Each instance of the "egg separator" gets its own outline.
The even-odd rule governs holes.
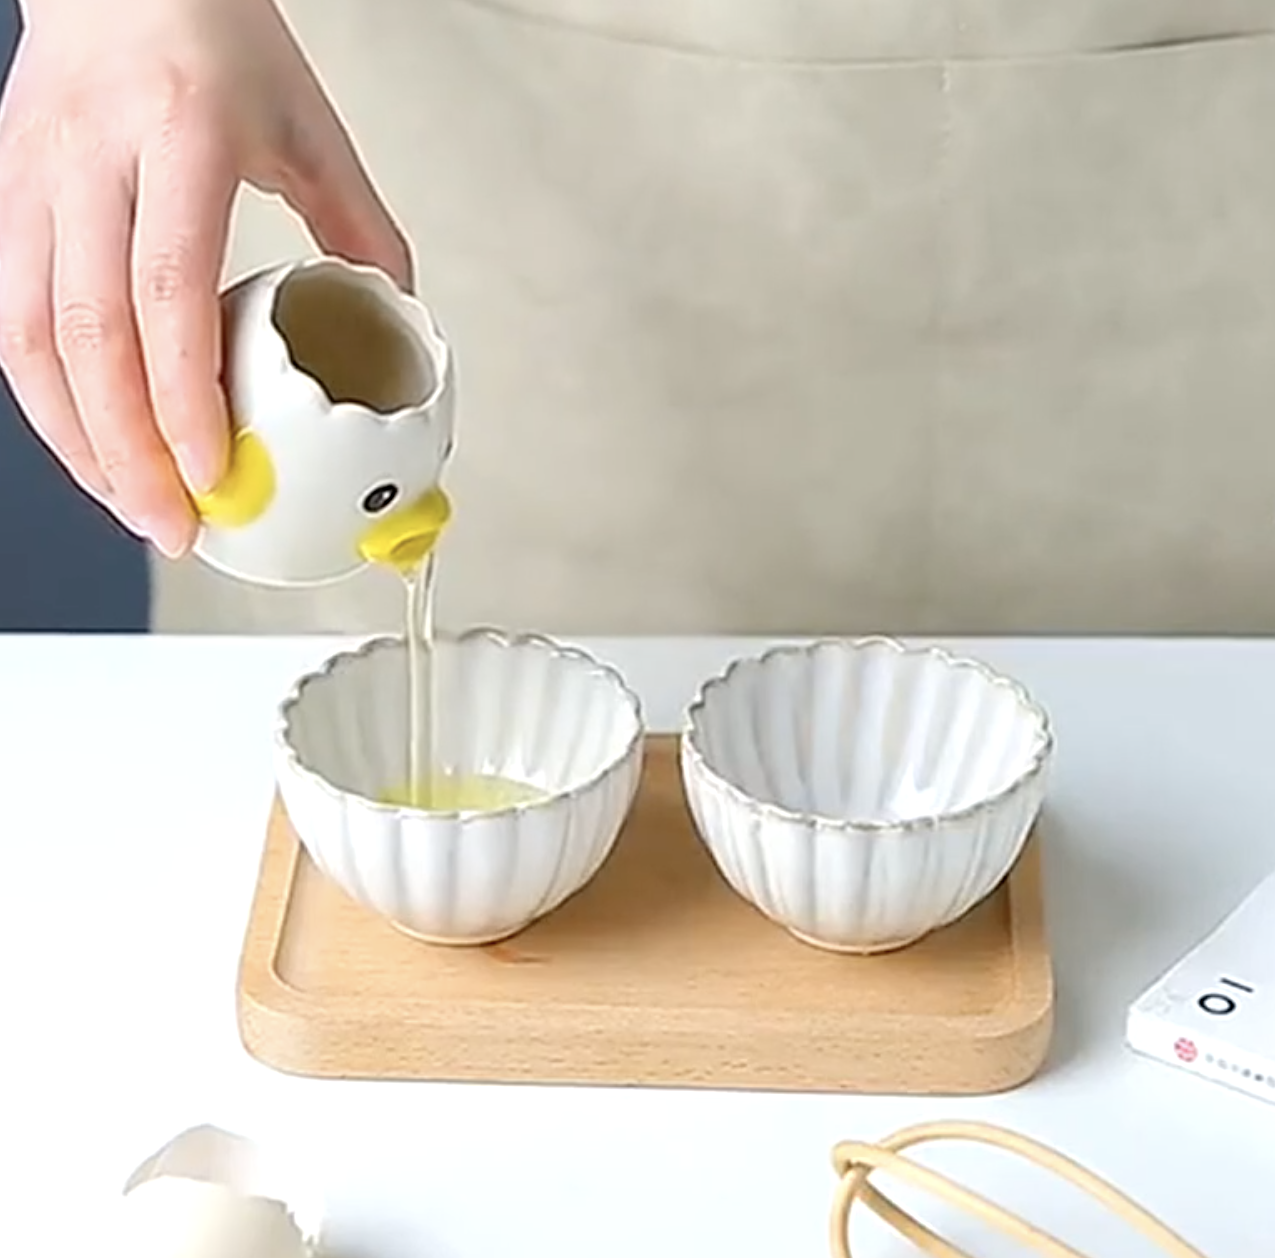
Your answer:
[[[215,489],[194,499],[201,526],[193,551],[207,564],[242,581],[269,586],[313,586],[336,582],[371,564],[406,570],[418,566],[432,550],[450,518],[450,504],[439,482],[454,449],[454,368],[451,348],[430,311],[378,270],[327,256],[267,268],[237,281],[222,294],[223,388],[232,425],[232,452],[227,472]]]

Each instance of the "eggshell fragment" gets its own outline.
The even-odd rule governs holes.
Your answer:
[[[284,1168],[251,1141],[211,1126],[200,1126],[181,1133],[137,1167],[126,1184],[118,1223],[116,1252],[129,1258],[309,1258],[318,1236],[319,1216]]]

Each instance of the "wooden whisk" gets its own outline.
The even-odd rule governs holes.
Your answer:
[[[919,1222],[868,1182],[874,1172],[890,1174],[965,1210],[1045,1258],[1087,1258],[1075,1249],[983,1197],[902,1156],[907,1149],[929,1142],[963,1140],[993,1146],[1020,1156],[1061,1177],[1099,1201],[1144,1236],[1160,1245],[1168,1258],[1206,1258],[1199,1251],[1110,1184],[1054,1150],[1014,1132],[983,1123],[951,1121],[919,1125],[902,1130],[876,1144],[848,1141],[836,1144],[832,1160],[839,1179],[829,1226],[833,1258],[854,1258],[848,1231],[853,1207],[860,1202],[931,1258],[975,1258]]]

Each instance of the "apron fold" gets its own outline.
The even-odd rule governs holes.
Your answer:
[[[1275,7],[1267,0],[1071,0],[1061,3],[1038,0],[867,0],[795,4],[790,0],[619,0],[459,0],[490,11],[594,37],[684,52],[768,63],[805,62],[828,64],[881,61],[1070,56],[1211,40],[1259,37],[1275,31]]]

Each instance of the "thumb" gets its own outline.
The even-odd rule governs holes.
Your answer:
[[[295,130],[270,183],[288,205],[301,217],[317,247],[323,252],[353,262],[373,265],[385,271],[404,291],[413,291],[414,265],[411,247],[373,182],[344,126],[329,108],[323,108],[303,131]]]

